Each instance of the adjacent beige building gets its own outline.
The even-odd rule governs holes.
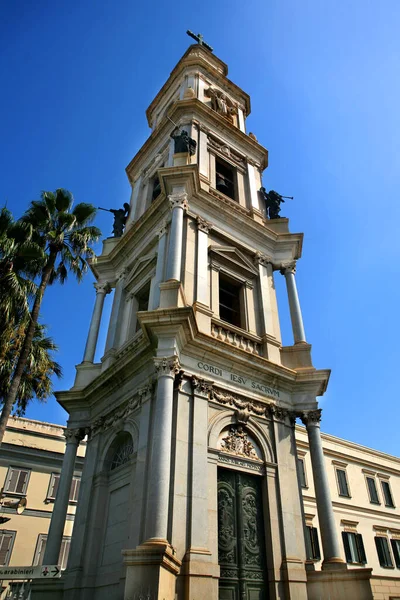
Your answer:
[[[10,417],[0,452],[0,486],[3,491],[4,500],[17,502],[22,499],[26,499],[26,507],[20,515],[14,508],[1,507],[1,518],[10,520],[0,525],[0,566],[25,566],[42,564],[46,541],[55,498],[57,491],[65,448],[64,428],[57,425],[22,418]],[[73,477],[58,563],[64,570],[67,563],[74,518],[80,484],[80,478],[85,446],[81,445],[77,458]],[[1,598],[8,596],[11,592],[7,582],[3,580]],[[21,584],[14,583],[14,590],[20,590]]]

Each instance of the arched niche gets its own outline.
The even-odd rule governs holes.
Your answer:
[[[101,469],[99,470],[109,472],[115,470],[115,465],[112,470],[111,467],[115,460],[118,453],[122,456],[124,453],[131,458],[137,453],[137,445],[138,433],[136,423],[127,421],[125,421],[122,428],[117,431],[114,428],[110,430],[104,443],[100,461]]]
[[[208,447],[218,451],[223,451],[228,454],[226,444],[229,443],[229,435],[236,439],[240,449],[240,437],[243,443],[248,442],[252,445],[248,458],[252,458],[251,453],[252,448],[255,452],[254,459],[269,463],[276,463],[271,441],[265,432],[255,420],[249,419],[245,425],[237,422],[236,416],[234,412],[225,410],[216,415],[209,423],[208,436]],[[232,439],[233,444],[236,442]]]

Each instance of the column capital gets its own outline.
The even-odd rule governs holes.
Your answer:
[[[203,218],[197,215],[196,219],[197,225],[198,230],[208,234],[209,232],[212,228],[212,224]]]
[[[64,432],[64,436],[66,439],[66,443],[72,443],[77,445],[83,440],[85,436],[90,434],[90,428],[79,428],[73,429],[67,428]]]
[[[177,373],[181,370],[179,361],[177,357],[173,356],[174,357],[165,357],[159,358],[157,357],[153,359],[155,366],[157,378],[164,376],[169,376],[174,378]]]
[[[96,294],[104,294],[106,295],[111,292],[111,287],[109,283],[105,281],[103,282],[96,282],[93,284],[96,291]]]
[[[183,210],[187,210],[188,208],[188,194],[185,192],[181,192],[183,193],[172,194],[168,196],[169,203],[170,205],[170,209],[172,210],[176,208],[182,208]]]
[[[193,392],[197,395],[201,396],[208,397],[212,389],[212,382],[204,379],[193,375],[191,378]]]
[[[303,423],[307,427],[311,425],[319,427],[320,425],[322,409],[314,409],[316,410],[312,410],[301,413],[300,417]]]
[[[294,275],[296,271],[296,261],[289,261],[287,262],[281,263],[279,267],[280,273],[283,275],[290,273]]]
[[[271,256],[262,254],[261,252],[257,251],[255,255],[253,260],[255,265],[261,265],[266,267],[269,264],[273,265],[273,260]]]

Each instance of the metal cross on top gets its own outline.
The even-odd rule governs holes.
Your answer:
[[[188,30],[186,31],[187,35],[188,35],[197,41],[199,45],[203,45],[206,48],[212,52],[213,50],[213,48],[205,42],[204,41],[202,34],[194,34],[192,31]]]

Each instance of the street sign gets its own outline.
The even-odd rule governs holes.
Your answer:
[[[49,579],[61,577],[61,570],[59,566],[55,565],[42,565],[40,566],[16,566],[0,567],[0,580],[4,579],[7,580],[24,580],[44,578]]]

